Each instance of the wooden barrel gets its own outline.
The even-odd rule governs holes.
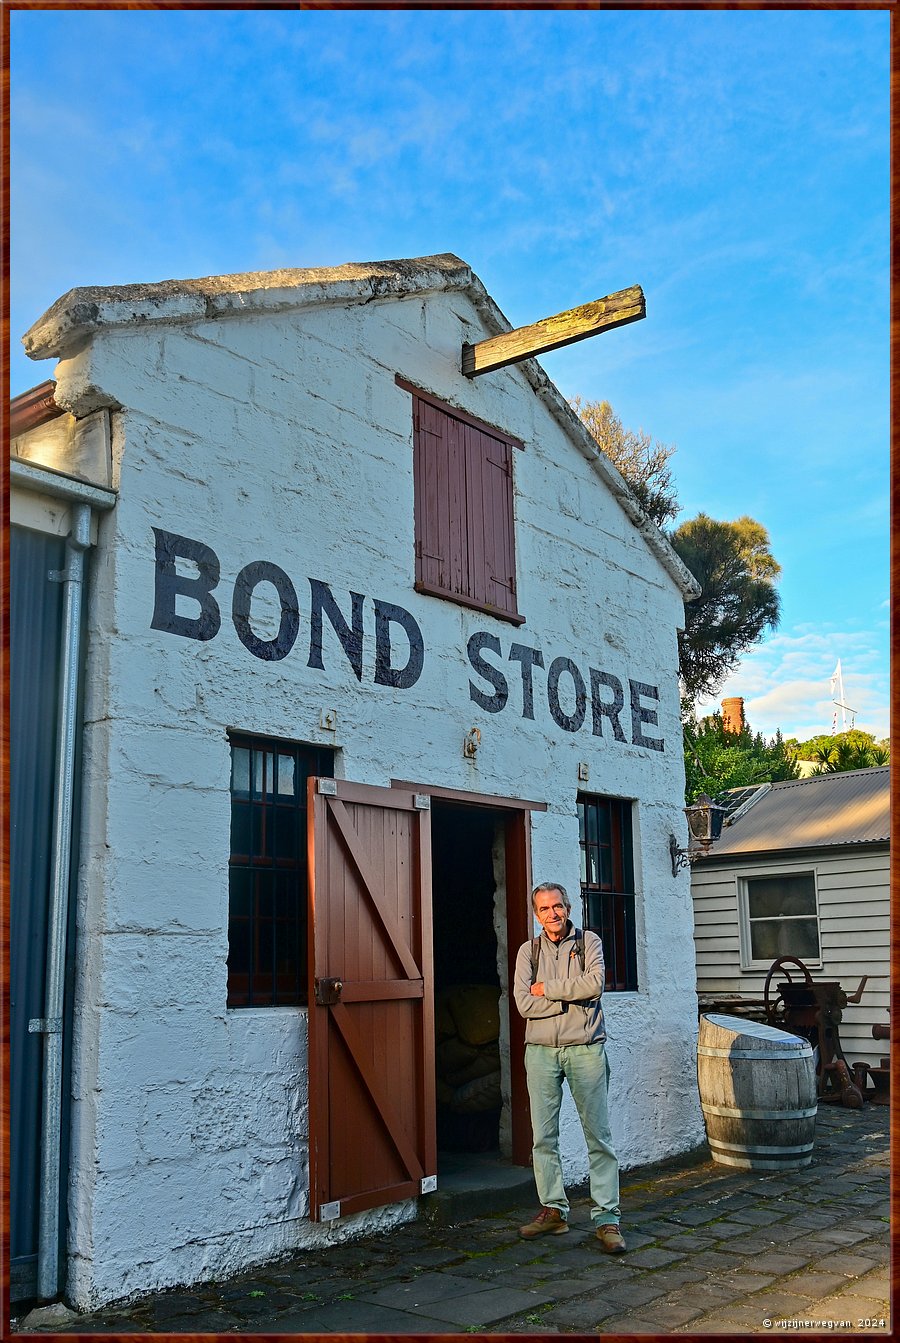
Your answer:
[[[712,1158],[722,1164],[758,1170],[797,1169],[811,1163],[817,1108],[816,1076],[812,1047],[807,1040],[767,1025],[727,1015],[707,1014],[700,1017],[697,1064],[700,1099]]]

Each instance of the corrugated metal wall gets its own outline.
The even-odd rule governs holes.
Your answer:
[[[10,642],[10,753],[11,1003],[10,1026],[11,1096],[11,1240],[12,1300],[34,1295],[38,1238],[42,1063],[42,1035],[28,1032],[28,1020],[44,1016],[44,986],[53,813],[54,775],[57,728],[63,584],[49,580],[48,572],[65,566],[65,539],[13,526],[10,535],[11,609]]]

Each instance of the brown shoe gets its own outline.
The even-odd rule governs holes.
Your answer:
[[[550,1207],[543,1207],[533,1221],[519,1228],[519,1235],[523,1238],[529,1239],[543,1235],[560,1235],[568,1233],[569,1229],[567,1221],[557,1209]]]
[[[610,1254],[620,1254],[626,1252],[626,1245],[617,1224],[605,1224],[597,1226],[595,1233],[603,1251]]]

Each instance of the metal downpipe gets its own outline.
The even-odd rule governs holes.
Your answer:
[[[42,1129],[39,1202],[38,1297],[43,1300],[54,1298],[59,1292],[59,1222],[61,1123],[63,1073],[62,1069],[66,947],[72,844],[75,749],[85,553],[90,546],[91,506],[73,502],[73,523],[67,541],[65,570],[49,576],[64,583],[62,659],[58,715],[59,729],[57,742],[44,1019],[38,1024],[43,1033]]]

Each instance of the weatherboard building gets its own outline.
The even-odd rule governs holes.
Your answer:
[[[381,1230],[413,1217],[439,1181],[445,1151],[494,1150],[497,1161],[527,1166],[531,1150],[520,1019],[509,1004],[514,953],[532,931],[529,886],[552,877],[568,886],[576,917],[604,935],[613,1135],[626,1168],[683,1152],[703,1139],[695,1079],[696,999],[689,876],[671,872],[670,834],[685,842],[676,637],[694,581],[533,357],[481,372],[477,355],[511,327],[467,264],[448,256],[68,292],[26,334],[29,354],[59,359],[54,382],[13,403],[12,485],[13,1081],[18,1097],[12,1262],[19,1293],[66,1294],[79,1308],[237,1269],[293,1249]],[[563,1110],[563,1159],[570,1182],[587,1177],[586,1153],[574,1110]]]

